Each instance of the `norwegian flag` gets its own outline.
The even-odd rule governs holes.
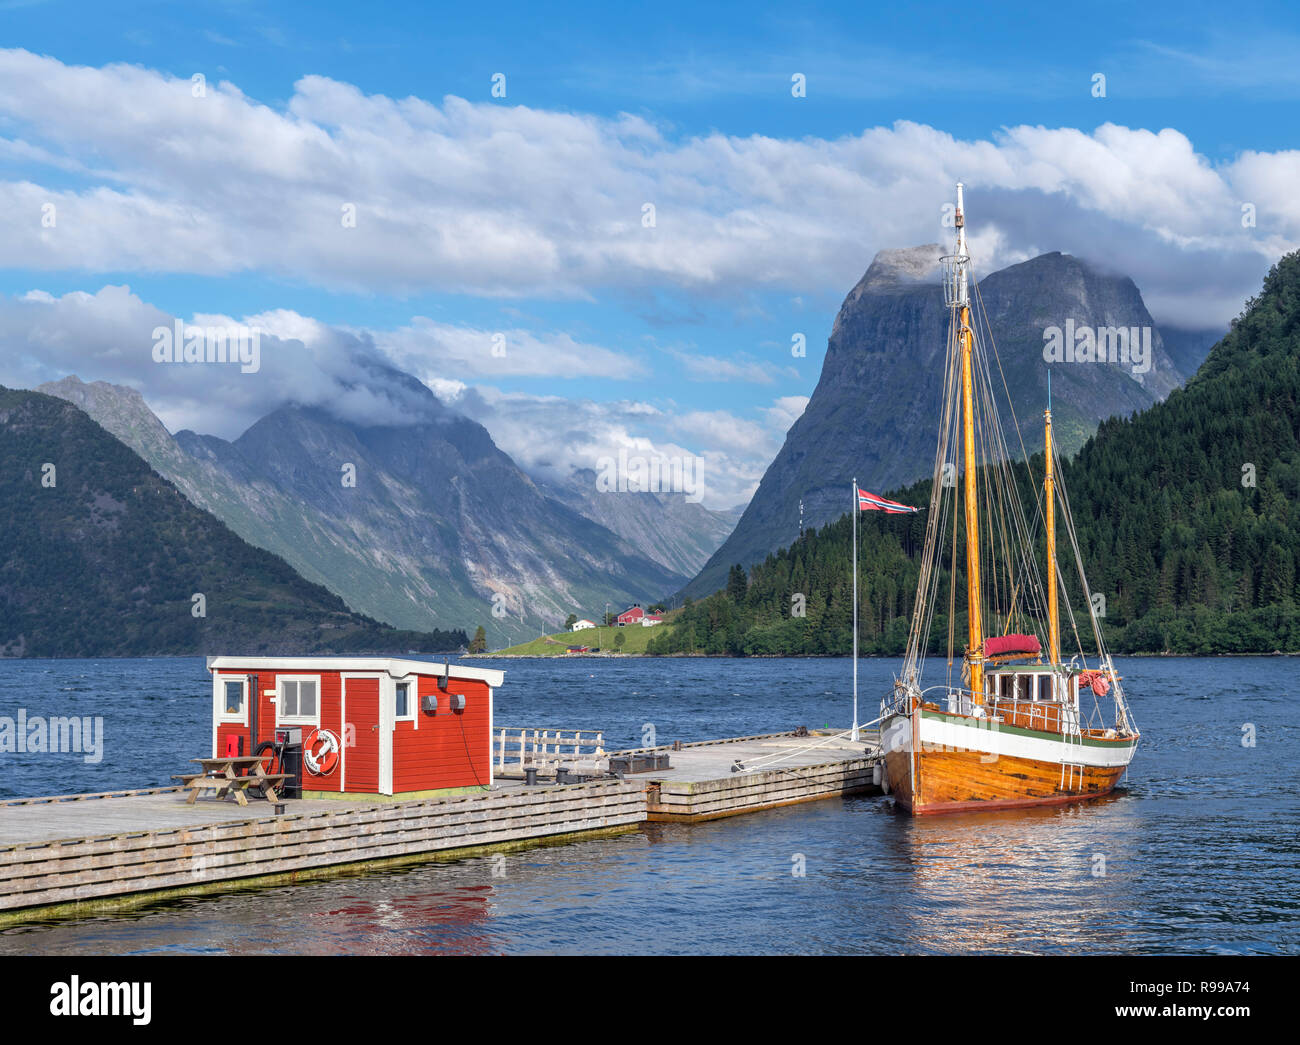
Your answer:
[[[857,491],[858,501],[859,510],[873,510],[896,514],[903,513],[916,513],[920,509],[889,500],[859,488]]]

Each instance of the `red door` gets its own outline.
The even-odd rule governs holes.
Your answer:
[[[346,693],[344,735],[345,787],[346,792],[378,793],[379,769],[379,679],[348,678],[345,683]]]

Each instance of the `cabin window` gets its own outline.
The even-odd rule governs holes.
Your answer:
[[[215,710],[218,721],[246,723],[246,715],[248,695],[248,678],[242,676],[238,677],[220,677],[217,681],[215,697],[216,705]]]
[[[399,720],[415,720],[415,685],[409,681],[395,682],[394,691],[394,719]]]
[[[279,679],[279,697],[277,705],[277,721],[284,722],[318,723],[319,719],[319,679],[315,677],[305,677],[285,678]]]

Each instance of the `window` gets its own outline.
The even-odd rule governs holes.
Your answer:
[[[223,676],[218,678],[214,695],[216,720],[246,724],[249,680],[243,676]]]
[[[277,720],[281,722],[293,722],[316,723],[319,719],[319,707],[318,703],[319,681],[316,677],[283,678],[279,680],[279,697],[277,707]]]
[[[409,681],[395,682],[394,691],[394,720],[415,720],[415,685]]]

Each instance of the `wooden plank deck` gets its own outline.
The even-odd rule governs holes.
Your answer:
[[[183,793],[89,799],[66,803],[16,804],[0,808],[0,923],[38,916],[77,915],[121,904],[122,898],[152,899],[209,892],[239,884],[270,884],[360,867],[379,867],[570,837],[633,829],[647,818],[643,788],[637,783],[610,780],[558,787],[505,786],[486,793],[373,804],[324,800],[286,802],[286,814],[277,816],[271,803],[243,806],[213,801],[186,804]]]
[[[627,777],[647,780],[647,809],[649,821],[702,821],[850,794],[878,792],[880,787],[873,783],[874,765],[878,757],[878,737],[876,731],[863,731],[858,744],[836,734],[841,731],[816,731],[802,737],[792,733],[766,735],[684,745],[681,750],[655,749],[669,754],[671,768]]]
[[[274,804],[258,800],[248,806],[208,799],[188,805],[182,788],[0,802],[0,924],[37,916],[79,915],[132,902],[215,891],[241,884],[268,884],[338,873],[357,867],[378,867],[632,829],[646,820],[699,821],[875,789],[876,734],[865,734],[858,744],[823,732],[800,736],[788,732],[650,749],[670,754],[671,769],[560,786],[500,781],[491,792],[399,801],[289,800],[284,815],[275,815]]]
[[[156,831],[238,821],[273,815],[274,805],[258,800],[243,808],[233,801],[206,798],[187,805],[188,789],[158,794],[35,804],[17,804],[0,807],[0,848],[26,843],[105,837],[138,832]],[[338,810],[338,801],[293,801],[286,804],[295,812]]]

